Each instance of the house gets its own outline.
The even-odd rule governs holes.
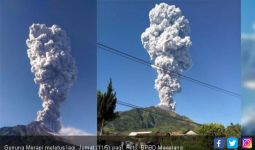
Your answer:
[[[187,135],[192,136],[199,135],[197,133],[191,130],[189,130],[185,132],[184,135]]]
[[[129,136],[136,136],[147,135],[152,133],[152,131],[145,131],[141,132],[131,132],[130,131]]]
[[[170,136],[183,136],[184,134],[180,132],[176,131],[172,132],[171,131]]]
[[[191,130],[187,130],[186,132],[180,132],[176,131],[178,132],[175,131],[170,133],[167,133],[171,136],[194,136],[199,135],[197,133]]]

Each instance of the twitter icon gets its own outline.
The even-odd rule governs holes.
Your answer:
[[[234,149],[238,148],[238,139],[239,138],[231,137],[227,139],[227,148],[230,149]]]

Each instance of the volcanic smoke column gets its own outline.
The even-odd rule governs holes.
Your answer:
[[[160,102],[159,105],[160,107],[169,109],[175,112],[175,107],[176,103],[173,99],[173,95],[181,91],[180,75],[191,66],[191,59],[189,54],[188,49],[191,45],[191,42],[189,34],[189,23],[187,19],[183,16],[181,10],[173,5],[169,5],[165,3],[160,3],[155,6],[149,13],[150,25],[141,36],[141,40],[144,47],[147,51],[154,63],[152,67],[156,69],[158,75],[155,81],[155,88],[159,93]]]
[[[76,77],[76,69],[75,62],[73,58],[70,54],[71,48],[69,39],[66,34],[61,28],[56,25],[49,27],[43,24],[32,24],[29,29],[29,37],[26,42],[28,48],[27,53],[30,60],[32,74],[33,72],[35,76],[34,82],[39,85],[39,96],[43,102],[43,110],[38,111],[37,116],[37,121],[40,121],[46,126],[54,132],[58,132],[61,128],[61,124],[59,120],[60,114],[59,109],[61,101],[62,102],[65,100],[69,89],[72,85]]]

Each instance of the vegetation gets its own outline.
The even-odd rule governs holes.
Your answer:
[[[108,123],[105,127],[105,131],[109,133],[109,134],[113,134],[128,135],[130,132],[135,131],[151,131],[155,133],[170,133],[175,131],[179,132],[183,132],[198,127],[199,125],[188,118],[184,116],[182,116],[174,112],[163,110],[161,108],[155,107],[150,107],[146,108],[138,108],[132,109],[128,111],[122,112],[119,113],[119,117],[116,119]]]
[[[116,93],[113,88],[112,85],[112,81],[111,79],[108,85],[107,90],[105,93],[103,93],[100,91],[97,92],[97,117],[98,131],[100,131],[100,137],[103,133],[103,129],[107,122],[108,122],[115,119],[118,115],[115,111],[116,103],[117,102]]]
[[[137,108],[127,111],[119,113],[119,117],[109,122],[105,127],[105,131],[112,135],[112,134],[123,135],[127,135],[133,131],[152,131],[152,134],[150,136],[140,137],[142,136],[134,137],[134,141],[142,141],[147,142],[160,143],[160,145],[169,146],[175,145],[176,146],[181,145],[184,149],[188,149],[193,150],[213,149],[213,139],[216,137],[241,137],[241,128],[239,124],[235,124],[231,123],[229,126],[225,127],[221,124],[215,123],[204,124],[202,125],[195,123],[188,118],[180,115],[174,112],[168,111],[163,110],[157,107],[149,107],[147,108]],[[170,136],[164,136],[168,134],[157,134],[160,133],[169,133],[176,132],[182,133],[188,130],[192,130],[199,134],[196,136],[172,136],[170,133]],[[181,121],[185,119],[187,121]],[[155,134],[157,136],[151,136]]]
[[[226,131],[224,126],[220,124],[214,123],[209,123],[211,124],[206,124],[199,126],[196,130],[199,135],[204,136],[225,136]]]
[[[196,128],[195,130],[199,135],[204,136],[214,136],[212,137],[219,136],[224,136],[228,137],[232,136],[237,137],[241,137],[241,126],[239,124],[235,124],[231,123],[230,125],[225,128],[223,125],[215,123],[212,123],[208,124],[204,124]]]
[[[230,136],[237,137],[241,137],[241,128],[240,124],[235,124],[231,123],[228,127],[227,125],[226,132],[226,137],[232,137]]]
[[[183,116],[171,111],[167,111],[157,107],[139,108],[135,108],[128,111],[120,112],[119,113],[115,112],[116,102],[117,102],[116,93],[112,86],[112,80],[110,80],[106,92],[104,93],[100,91],[97,92],[97,111],[98,131],[100,134],[100,136],[104,134],[117,135],[127,135],[133,131],[151,131],[154,133],[151,135],[161,135],[159,136],[147,136],[147,138],[157,139],[154,141],[159,141],[163,145],[182,145],[185,149],[187,148],[191,150],[202,149],[206,148],[211,149],[213,148],[213,141],[214,137],[241,137],[241,127],[239,124],[235,124],[231,123],[229,126],[225,127],[222,124],[214,123],[205,124],[201,125],[192,121],[192,120],[187,117]],[[199,134],[196,136],[174,136],[164,137],[160,137],[170,133],[177,132],[182,133],[188,130],[192,130]],[[136,141],[141,139],[140,137],[133,137]],[[108,140],[106,138],[106,143]],[[162,133],[164,134],[157,134]]]

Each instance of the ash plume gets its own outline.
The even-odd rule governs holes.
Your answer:
[[[39,85],[39,97],[44,101],[42,105],[43,109],[37,112],[37,120],[43,123],[47,127],[53,131],[58,132],[61,128],[61,124],[59,119],[60,115],[60,110],[59,112],[60,105],[66,98],[69,89],[72,85],[76,78],[76,67],[74,59],[70,53],[71,49],[70,45],[70,41],[65,32],[59,26],[55,25],[48,27],[44,24],[32,24],[29,28],[29,37],[26,41],[27,47],[28,47],[27,51],[28,57],[30,61],[31,67],[31,72],[34,73],[34,82]]]
[[[147,51],[151,59],[155,63],[151,66],[156,70],[158,75],[155,81],[155,89],[159,92],[159,96],[160,100],[159,106],[175,111],[176,104],[173,99],[173,95],[181,91],[180,75],[186,70],[191,67],[191,59],[189,54],[188,49],[191,45],[191,42],[189,34],[190,29],[189,26],[189,22],[182,14],[181,10],[177,7],[173,5],[169,5],[165,3],[156,4],[156,5],[149,13],[150,26],[142,33],[141,38],[142,43],[144,47]]]

